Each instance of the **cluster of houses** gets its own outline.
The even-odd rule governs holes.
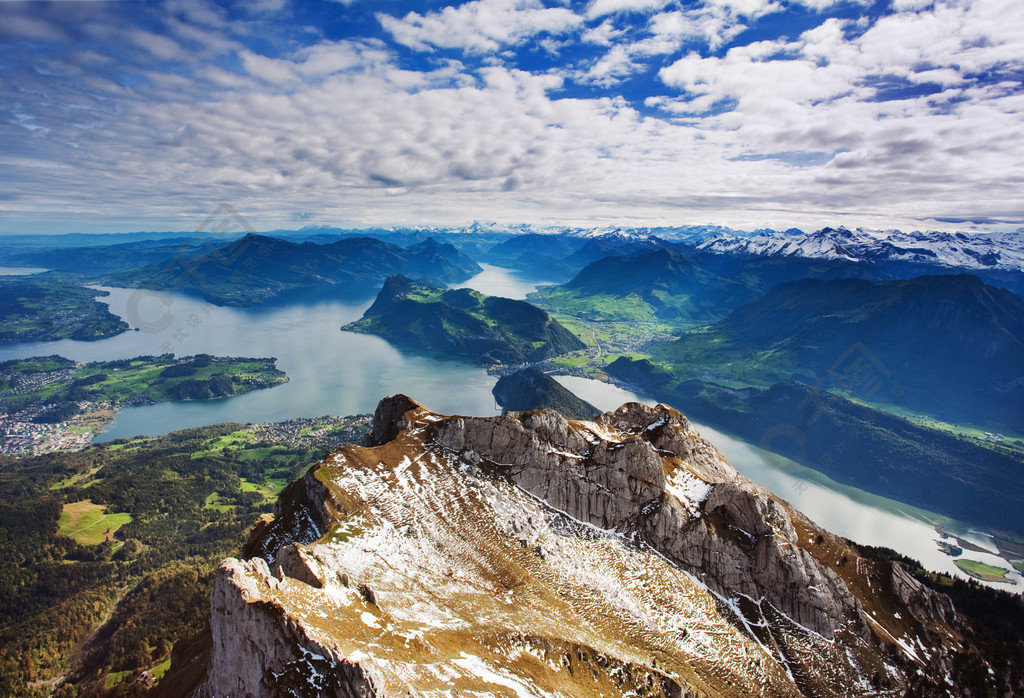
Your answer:
[[[17,456],[34,455],[54,451],[80,450],[90,444],[93,435],[91,432],[84,432],[73,427],[72,423],[64,422],[53,424],[42,424],[20,420],[14,415],[0,414],[0,436],[3,440],[0,444],[0,454]]]

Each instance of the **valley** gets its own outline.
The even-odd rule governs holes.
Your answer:
[[[173,0],[0,3],[0,698],[1024,698],[1024,103],[1024,2],[1009,0]]]
[[[47,491],[73,505],[56,510],[56,537],[86,548],[74,555],[120,558],[141,518],[106,496],[118,486],[105,463],[163,444],[167,429],[205,430],[211,422],[259,422],[257,426],[232,425],[175,454],[199,465],[205,458],[232,464],[240,478],[237,491],[215,489],[202,495],[202,511],[238,517],[242,499],[264,512],[311,461],[294,458],[323,442],[306,440],[333,433],[341,422],[369,426],[369,419],[315,418],[315,414],[365,414],[382,395],[406,392],[424,396],[430,407],[449,414],[492,415],[500,411],[496,377],[511,378],[522,364],[534,364],[533,375],[501,395],[508,409],[529,409],[543,403],[584,417],[631,400],[668,402],[693,419],[702,434],[711,434],[730,462],[841,535],[894,548],[951,577],[918,575],[945,590],[960,589],[965,578],[1013,590],[1024,586],[1015,564],[1024,564],[1024,545],[1011,531],[1024,527],[1017,517],[1018,432],[995,417],[972,427],[960,414],[925,415],[903,401],[894,378],[878,388],[861,374],[881,353],[869,349],[816,364],[811,340],[757,344],[735,330],[797,328],[794,319],[773,319],[767,310],[749,311],[760,323],[729,318],[749,304],[765,303],[774,279],[811,272],[825,285],[850,265],[848,260],[749,263],[751,273],[739,283],[729,280],[735,261],[698,257],[674,244],[662,255],[646,240],[629,260],[637,269],[622,271],[611,256],[582,276],[590,281],[555,285],[485,263],[478,275],[442,285],[403,277],[381,278],[377,298],[348,299],[316,288],[251,303],[241,297],[216,306],[173,288],[147,298],[150,305],[130,311],[138,290],[107,286],[104,305],[139,329],[96,342],[58,341],[0,348],[0,357],[14,366],[26,357],[60,352],[74,365],[97,364],[58,389],[33,393],[38,403],[75,386],[122,405],[107,433],[80,453],[91,454],[89,464],[63,470]],[[148,399],[137,387],[154,379],[210,381],[203,366],[190,376],[160,377],[169,366],[136,366],[142,373],[117,388],[99,375],[113,373],[107,363],[160,358],[164,352],[237,356],[243,346],[246,354],[273,356],[289,380],[268,391],[252,390],[226,400],[164,401],[176,387],[166,383]],[[154,652],[146,662],[108,662],[102,675],[110,690],[129,685],[144,667],[163,674],[170,654]],[[147,589],[173,582],[191,590],[210,587],[216,555],[212,553],[195,579],[167,571],[141,581]],[[136,596],[117,597],[120,623],[136,612]],[[443,240],[455,251],[485,245],[451,235]],[[866,465],[852,475],[846,464],[854,460]],[[926,473],[938,462],[943,473],[937,479]],[[494,296],[528,297],[527,302],[500,300]],[[854,327],[849,346],[867,331]],[[36,368],[69,371],[64,364]],[[587,246],[573,242],[571,256]],[[901,364],[885,354],[884,366]],[[70,433],[58,448],[73,446]],[[236,527],[236,546],[246,537]]]

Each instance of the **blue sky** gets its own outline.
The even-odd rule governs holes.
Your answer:
[[[471,0],[467,2],[376,0],[256,0],[244,2],[171,1],[167,2],[0,2],[0,233],[193,229],[221,203],[230,204],[260,230],[328,225],[466,224],[472,220],[585,225],[721,224],[744,229],[844,225],[883,229],[1014,229],[1024,226],[1024,6],[1020,0],[588,0]]]

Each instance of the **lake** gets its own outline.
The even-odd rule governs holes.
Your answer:
[[[81,361],[100,361],[171,352],[181,356],[202,353],[226,356],[276,357],[278,367],[289,375],[289,384],[221,400],[161,404],[123,409],[97,442],[224,422],[284,421],[291,418],[372,413],[380,398],[401,391],[438,413],[486,416],[500,413],[490,392],[496,379],[471,362],[428,352],[400,349],[377,337],[339,331],[341,326],[359,318],[374,298],[353,301],[310,296],[299,303],[244,309],[212,306],[202,300],[177,294],[114,288],[104,302],[136,330],[98,342],[59,341],[0,346],[0,360],[55,354]],[[829,530],[862,543],[887,546],[921,561],[928,568],[964,576],[937,547],[935,525],[992,550],[987,534],[962,523],[839,484],[813,470],[750,445],[727,434],[694,423],[700,433],[714,443],[740,472],[772,490]],[[484,293],[522,299],[541,283],[521,279],[507,270],[483,264],[483,272],[459,287],[471,287]],[[630,399],[651,404],[651,400],[609,384],[583,378],[558,376],[561,383],[602,410],[613,409]],[[1005,567],[1009,565],[994,554],[970,553],[971,558]],[[1014,572],[1014,586],[1024,590],[1024,579]]]

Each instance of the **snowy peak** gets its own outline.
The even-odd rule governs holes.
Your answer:
[[[852,230],[841,227],[822,229],[813,233],[763,231],[748,238],[727,233],[711,236],[698,243],[697,249],[717,253],[799,257],[860,262],[892,261],[917,263],[949,268],[1024,271],[1024,236],[1018,233],[965,233],[880,231]]]
[[[965,637],[948,599],[925,589],[896,566],[860,557],[848,543],[816,527],[787,504],[744,478],[675,409],[629,404],[589,421],[570,421],[551,411],[520,412],[489,418],[439,416],[403,395],[382,400],[366,446],[340,449],[284,491],[274,516],[257,527],[246,550],[249,560],[227,560],[218,571],[212,596],[211,657],[199,695],[317,695],[690,696],[902,695],[914,681],[936,696],[950,693],[945,678]]]

